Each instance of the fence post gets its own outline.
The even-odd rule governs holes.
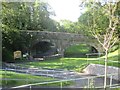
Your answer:
[[[17,72],[16,67],[15,65],[15,72]]]
[[[47,71],[47,78],[48,76],[48,69]]]
[[[60,82],[60,86],[61,90],[62,90],[62,82]]]
[[[7,86],[7,82],[6,73],[6,67],[5,70],[5,82]]]
[[[88,54],[87,56],[87,66],[88,64]]]
[[[69,79],[68,72],[68,70],[66,68],[65,71],[67,79]]]
[[[30,90],[31,90],[31,86],[32,87],[30,84]]]
[[[112,74],[110,77],[110,88],[112,85]]]
[[[28,85],[28,78],[26,76],[26,82]],[[26,74],[29,74],[27,72],[29,71],[26,70]]]
[[[88,80],[88,89],[90,85],[89,84],[89,77]]]
[[[21,67],[21,72],[23,72],[23,67]]]
[[[99,65],[100,63],[100,53],[98,53],[99,55]]]
[[[55,70],[53,70],[53,77],[54,79],[55,71]]]
[[[66,75],[66,79],[69,79],[67,75],[67,72],[65,70]]]

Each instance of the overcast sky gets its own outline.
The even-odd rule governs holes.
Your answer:
[[[48,2],[52,7],[54,10],[56,15],[57,16],[53,18],[58,21],[64,19],[70,20],[74,22],[77,21],[77,20],[80,15],[80,10],[79,6],[80,4],[80,0],[48,0]]]

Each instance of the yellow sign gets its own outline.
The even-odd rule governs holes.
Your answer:
[[[21,51],[15,51],[14,54],[14,59],[19,58],[21,58]]]

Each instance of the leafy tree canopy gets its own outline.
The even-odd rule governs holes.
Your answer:
[[[29,52],[30,47],[30,43],[35,37],[36,36],[32,36],[28,33],[21,33],[18,31],[25,30],[29,30],[52,31],[56,31],[57,29],[57,22],[56,22],[49,17],[52,15],[54,15],[54,11],[53,10],[48,3],[40,2],[38,4],[37,0],[36,2],[2,2],[2,45],[3,57],[3,61],[13,59],[13,52],[17,50],[21,50],[24,53]]]

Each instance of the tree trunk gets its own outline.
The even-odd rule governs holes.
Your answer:
[[[104,84],[104,88],[107,88],[107,66],[108,54],[108,50],[106,50],[105,53],[105,71]]]

